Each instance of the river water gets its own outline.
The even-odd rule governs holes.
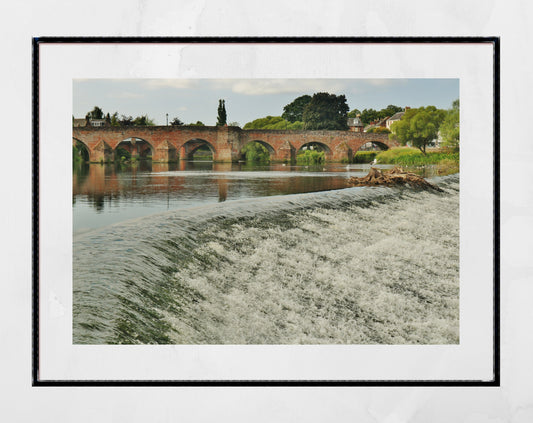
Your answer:
[[[79,344],[451,344],[459,343],[459,175],[430,178],[445,191],[440,193],[404,188],[365,187],[347,188],[347,178],[367,174],[369,166],[331,164],[319,167],[230,165],[181,161],[178,165],[139,164],[136,168],[94,165],[74,171],[73,186],[74,237],[73,242],[73,342]]]

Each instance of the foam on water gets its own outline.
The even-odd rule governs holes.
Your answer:
[[[375,344],[447,344],[459,342],[459,183],[458,175],[433,180],[446,190],[443,194],[407,189],[363,188],[233,201],[155,215],[80,234],[74,240],[74,343],[268,344]]]

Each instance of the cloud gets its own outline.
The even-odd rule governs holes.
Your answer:
[[[213,88],[222,89],[228,89],[235,93],[245,95],[262,95],[292,93],[307,93],[311,94],[322,91],[337,93],[341,92],[344,88],[342,81],[325,79],[259,79],[231,80],[212,80]]]
[[[339,94],[349,91],[356,91],[365,87],[386,87],[404,84],[406,80],[396,79],[355,79],[351,80],[347,79],[150,79],[143,81],[144,87],[148,89],[155,89],[168,88],[177,89],[206,88],[224,90],[229,90],[237,94],[248,95],[267,95],[292,93],[299,94],[313,94],[317,92],[327,92]]]

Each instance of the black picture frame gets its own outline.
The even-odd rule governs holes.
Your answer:
[[[32,271],[32,386],[40,387],[109,386],[107,387],[130,386],[158,387],[165,386],[268,386],[272,387],[281,386],[323,387],[356,386],[364,387],[387,386],[403,387],[407,386],[436,387],[455,386],[496,387],[500,385],[500,199],[500,42],[499,37],[36,37],[32,39],[33,61],[33,116],[32,127],[33,131],[32,150]],[[331,43],[345,43],[360,44],[369,43],[386,44],[425,43],[434,44],[461,43],[470,44],[477,43],[492,45],[493,51],[494,98],[493,107],[493,149],[494,153],[493,168],[493,205],[494,209],[493,226],[494,230],[493,239],[493,375],[490,381],[473,380],[299,380],[149,380],[41,380],[39,376],[39,303],[40,283],[39,266],[39,182],[39,114],[40,110],[39,93],[39,66],[40,60],[39,47],[46,44],[65,44],[69,43],[119,44],[152,43],[164,44],[181,43],[219,44],[224,43],[314,43],[318,44]]]

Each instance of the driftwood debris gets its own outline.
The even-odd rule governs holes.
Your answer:
[[[413,173],[404,171],[401,167],[396,167],[387,171],[383,171],[372,167],[367,175],[363,177],[351,177],[348,183],[352,186],[390,186],[407,185],[418,188],[431,189],[441,192],[443,192],[443,190],[437,186],[428,182],[423,178]]]

